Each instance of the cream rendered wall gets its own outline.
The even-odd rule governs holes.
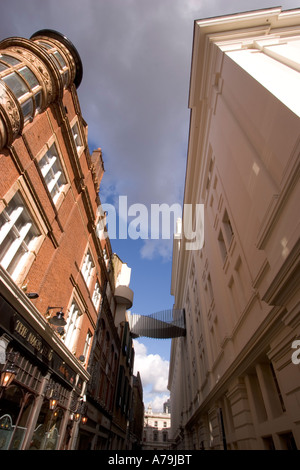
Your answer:
[[[299,202],[300,198],[299,175],[300,132],[299,107],[299,82],[300,56],[294,53],[299,46],[300,28],[300,12],[287,15],[275,9],[264,14],[249,15],[216,20],[214,24],[201,23],[205,33],[197,32],[196,24],[191,80],[190,106],[192,110],[185,194],[185,202],[205,203],[205,241],[202,251],[186,251],[181,240],[178,260],[172,274],[172,288],[175,299],[175,308],[186,308],[187,337],[174,340],[172,345],[169,383],[171,401],[173,438],[177,440],[177,448],[224,448],[223,424],[228,447],[237,449],[285,448],[291,432],[296,443],[300,449],[299,367],[291,362],[291,345],[294,338],[300,338],[299,309],[300,300],[299,285]],[[230,238],[228,219],[234,232]]]

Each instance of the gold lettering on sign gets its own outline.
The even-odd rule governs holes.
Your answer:
[[[15,331],[21,336],[26,339],[26,338],[28,332],[28,328],[27,328],[18,320],[17,319],[16,324]]]
[[[27,340],[32,346],[40,352],[42,349],[42,343],[33,333],[29,333]]]
[[[19,320],[17,318],[15,325],[15,332],[17,333],[27,342],[35,349],[43,355],[49,360],[51,360],[53,356],[53,351],[45,345],[43,345],[42,341],[32,332],[30,332],[28,328]]]

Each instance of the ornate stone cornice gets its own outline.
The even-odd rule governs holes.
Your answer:
[[[73,45],[66,37],[59,33],[51,30],[43,30],[36,33],[29,39],[17,37],[10,37],[0,42],[0,51],[13,56],[22,62],[33,72],[39,83],[42,89],[42,101],[38,112],[42,112],[52,103],[58,101],[62,101],[64,90],[64,86],[69,87],[74,83],[77,88],[80,84],[82,76],[82,66],[80,57],[77,51]],[[24,120],[21,107],[17,98],[10,89],[0,79],[0,149],[11,144],[18,135],[21,134],[24,126]],[[37,42],[42,40],[46,41],[56,49],[61,55],[65,61],[68,72],[68,79],[66,83],[63,82],[63,78],[56,62],[52,55],[43,47]]]

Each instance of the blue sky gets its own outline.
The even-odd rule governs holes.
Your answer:
[[[12,36],[30,37],[36,31],[47,28],[56,30],[66,35],[77,48],[83,62],[83,79],[78,91],[82,114],[88,125],[90,152],[101,146],[103,153],[105,172],[101,185],[100,195],[102,202],[116,202],[120,195],[128,196],[128,205],[136,203],[143,204],[149,209],[152,204],[182,204],[187,150],[189,120],[188,99],[194,20],[238,12],[277,6],[273,1],[247,0],[157,0],[7,0],[1,2],[0,39]],[[173,300],[170,294],[172,242],[167,240],[112,240],[113,249],[132,269],[131,287],[134,292],[133,313],[148,314],[172,307]],[[136,344],[136,367],[140,370],[144,389],[144,399],[146,406],[151,401],[155,410],[162,411],[162,405],[168,394],[166,388],[170,342],[166,340],[149,340],[141,337]],[[296,0],[281,0],[282,9],[290,9],[298,7]]]

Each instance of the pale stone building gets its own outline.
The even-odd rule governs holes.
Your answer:
[[[150,404],[144,414],[144,421],[143,444],[143,450],[165,450],[171,448],[170,431],[171,421],[171,417],[170,413],[166,412],[154,412]]]
[[[204,244],[200,250],[186,250],[186,241],[179,230],[174,239],[171,294],[175,297],[174,309],[185,308],[186,336],[172,340],[169,380],[171,397],[172,433],[177,449],[300,449],[300,371],[298,350],[300,342],[300,266],[299,262],[300,244],[299,178],[300,160],[300,9],[287,11],[274,8],[216,18],[195,21],[191,71],[189,105],[191,112],[184,204],[204,204]]]

